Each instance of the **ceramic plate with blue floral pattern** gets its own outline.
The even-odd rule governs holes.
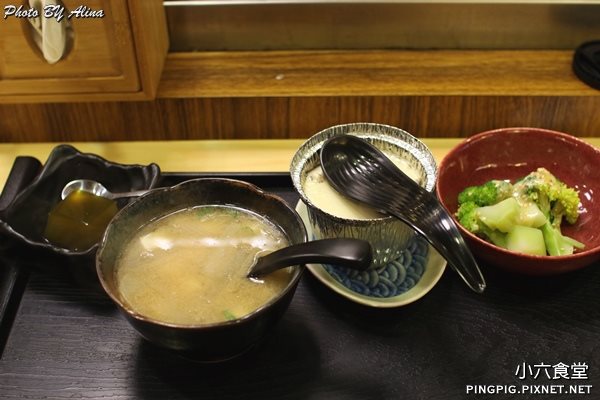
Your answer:
[[[446,262],[426,240],[419,236],[415,236],[399,257],[391,261],[383,267],[374,270],[358,272],[334,265],[308,264],[307,268],[316,278],[339,294],[355,302],[372,307],[387,308],[402,306],[416,301],[430,291],[440,279],[445,269]],[[308,236],[313,237],[305,205],[300,200],[295,208],[306,225]]]

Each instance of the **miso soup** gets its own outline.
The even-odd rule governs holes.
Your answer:
[[[241,317],[259,308],[280,293],[289,284],[293,274],[289,268],[276,271],[260,279],[250,279],[245,276],[257,255],[263,255],[288,245],[288,240],[281,230],[265,218],[246,210],[228,206],[211,205],[185,209],[160,218],[143,226],[125,246],[118,258],[115,270],[117,287],[121,297],[134,311],[144,316],[163,322],[181,325],[191,325],[220,322]]]

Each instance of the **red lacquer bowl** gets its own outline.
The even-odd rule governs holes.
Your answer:
[[[549,256],[531,256],[507,251],[481,239],[459,226],[460,230],[475,256],[485,263],[514,272],[531,275],[553,275],[575,270],[591,264],[600,259],[600,160],[600,150],[573,136],[563,133],[537,128],[503,128],[480,133],[469,138],[450,151],[440,164],[436,192],[442,203],[450,213],[454,214],[457,209],[457,196],[465,187],[480,184],[492,179],[515,179],[523,176],[539,167],[545,167],[557,177],[568,185],[578,189],[582,205],[580,217],[576,224],[571,226],[563,222],[562,233],[586,244],[585,250],[568,256],[553,257]]]

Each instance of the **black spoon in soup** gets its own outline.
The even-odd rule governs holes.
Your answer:
[[[289,246],[270,253],[264,256],[257,255],[253,264],[249,269],[247,276],[251,278],[255,278],[289,266],[310,263],[316,263],[333,264],[344,267],[357,270],[365,270],[369,269],[372,263],[372,250],[369,242],[360,239],[346,238],[333,238],[311,241]]]

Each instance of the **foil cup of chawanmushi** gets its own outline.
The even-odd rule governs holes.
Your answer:
[[[437,174],[437,166],[432,153],[425,144],[409,133],[399,128],[387,125],[372,123],[353,123],[330,127],[317,133],[305,141],[299,148],[292,159],[290,170],[293,184],[307,210],[309,223],[314,239],[344,237],[358,238],[369,241],[373,249],[374,267],[381,267],[400,256],[416,233],[411,227],[395,217],[379,213],[367,205],[349,199],[335,191],[329,184],[320,167],[320,150],[326,140],[339,135],[354,135],[366,140],[377,147],[403,171],[430,193],[434,190]]]

